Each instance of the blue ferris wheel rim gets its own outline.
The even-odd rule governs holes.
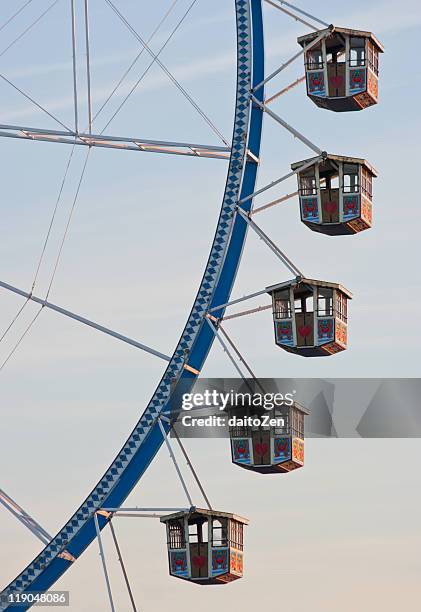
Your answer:
[[[77,560],[95,538],[94,513],[102,507],[120,507],[147,469],[164,441],[156,418],[167,408],[181,380],[186,389],[192,387],[198,376],[194,371],[201,371],[214,340],[214,334],[204,318],[209,309],[228,302],[240,262],[247,231],[247,224],[235,211],[238,200],[245,198],[255,190],[260,150],[263,114],[261,109],[251,103],[250,90],[264,79],[264,42],[262,16],[262,0],[234,0],[237,30],[237,92],[231,153],[223,201],[214,240],[202,280],[188,320],[173,355],[153,396],[120,452],[92,492],[53,539],[41,552],[1,593],[4,598],[12,593],[30,591],[46,591],[59,579],[74,562],[60,556],[65,550]],[[100,530],[107,522],[103,516],[97,514]],[[264,90],[263,86],[254,95],[263,102]],[[29,605],[13,606],[13,610],[28,610]],[[242,208],[247,212],[252,206],[252,198]],[[186,358],[193,371],[183,369]],[[0,603],[0,610],[5,611],[11,608]],[[223,309],[213,314],[222,315]]]

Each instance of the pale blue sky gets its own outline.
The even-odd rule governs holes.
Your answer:
[[[419,535],[418,528],[420,444],[416,441],[310,441],[305,469],[286,477],[258,477],[230,466],[226,442],[191,443],[192,453],[216,506],[248,516],[247,578],[223,589],[201,589],[167,577],[163,528],[142,523],[119,525],[140,605],[149,611],[228,608],[235,604],[246,612],[282,602],[290,612],[392,611],[419,598]],[[344,115],[325,112],[311,104],[300,86],[274,104],[273,109],[320,146],[333,153],[366,157],[381,173],[374,185],[374,228],[360,235],[336,239],[314,234],[300,223],[296,199],[259,216],[258,221],[308,276],[344,283],[355,295],[350,309],[350,350],[331,358],[307,361],[276,348],[269,312],[234,321],[229,328],[258,375],[281,377],[419,376],[420,298],[418,233],[421,217],[413,187],[418,178],[420,93],[418,47],[421,13],[417,1],[339,4],[330,0],[320,4],[319,16],[338,25],[372,30],[387,48],[381,59],[380,105],[364,112]],[[209,250],[224,187],[226,162],[103,150],[94,150],[51,297],[53,301],[168,353],[173,349],[190,308]],[[164,363],[52,313],[43,312],[32,332],[0,376],[1,436],[1,485],[52,532],[58,529],[88,492],[123,443],[158,382]],[[0,279],[28,290],[70,150],[69,146],[1,140],[2,190],[0,200]],[[199,2],[161,58],[226,135],[230,138],[235,86],[233,1]],[[0,58],[0,71],[68,124],[72,121],[71,49],[69,43],[68,2],[61,0],[42,23]],[[219,144],[212,132],[155,66],[139,91],[110,126],[108,133]],[[138,51],[137,42],[125,31],[104,2],[91,0],[94,111]],[[58,586],[72,589],[74,600],[70,611],[95,612],[106,609],[97,549],[91,548]],[[235,297],[288,278],[278,261],[250,234],[234,293]],[[260,185],[288,171],[290,163],[309,156],[309,151],[267,118],[265,124]],[[0,516],[0,582],[7,582],[39,549],[36,541],[2,512]],[[180,489],[163,450],[130,501],[151,504],[183,503]],[[268,71],[297,51],[296,37],[307,30],[271,7],[265,7]],[[55,124],[5,84],[0,82],[1,122],[56,128]],[[85,152],[78,150],[37,291],[44,293]],[[146,37],[170,3],[159,0],[144,10],[137,1],[115,2]],[[38,1],[13,26],[0,32],[0,52],[49,3]],[[203,375],[230,376],[235,374],[219,347],[214,346]],[[23,302],[0,291],[0,331]],[[0,345],[0,361],[35,311],[31,305],[7,342]],[[300,60],[272,88],[281,87],[303,74]],[[121,579],[115,571],[112,579],[120,602],[125,602]],[[177,20],[172,19],[152,46],[156,51]],[[14,2],[0,7],[0,24],[12,13]],[[273,196],[296,190],[293,178]],[[148,61],[145,54],[134,73],[137,78]],[[302,7],[315,12],[314,3],[302,0]],[[189,3],[180,0],[179,16]]]

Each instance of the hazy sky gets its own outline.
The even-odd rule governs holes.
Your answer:
[[[421,448],[418,440],[312,440],[306,443],[306,468],[292,475],[270,477],[250,474],[231,465],[226,441],[193,441],[188,447],[216,507],[250,517],[246,543],[246,578],[223,588],[196,587],[168,577],[164,529],[158,522],[123,519],[116,525],[140,607],[147,612],[238,608],[247,612],[281,605],[290,612],[390,612],[419,600],[419,525]],[[326,0],[317,11],[320,17],[341,26],[373,30],[387,49],[381,60],[380,105],[360,113],[332,114],[313,106],[299,86],[272,107],[320,147],[334,153],[368,158],[381,174],[374,184],[374,228],[359,235],[335,239],[315,234],[300,223],[296,198],[259,216],[258,222],[308,276],[342,283],[355,294],[350,309],[350,349],[338,356],[311,361],[286,353],[275,347],[270,312],[237,320],[228,327],[257,374],[263,377],[418,377],[418,342],[421,330],[418,233],[421,216],[413,187],[418,179],[420,83],[417,40],[421,23],[419,4],[412,0],[341,3]],[[170,354],[175,346],[191,306],[207,258],[224,189],[226,162],[106,150],[93,150],[50,300]],[[109,465],[149,400],[164,367],[161,361],[50,312],[43,312],[30,334],[0,374],[0,485],[55,534]],[[0,279],[29,290],[71,147],[1,139]],[[233,1],[198,2],[161,57],[224,134],[231,136],[235,86],[235,34]],[[0,71],[67,124],[72,122],[71,48],[67,1],[62,0],[36,27],[2,56],[2,51],[50,3],[39,0],[0,34]],[[215,135],[156,66],[107,129],[110,134],[219,144]],[[92,80],[95,113],[137,53],[139,47],[103,1],[91,2]],[[71,612],[99,612],[107,609],[97,548],[94,544],[55,587],[72,590]],[[275,257],[250,233],[233,296],[239,296],[289,278]],[[266,118],[259,181],[260,186],[288,171],[290,163],[310,156],[307,148]],[[149,505],[184,505],[182,492],[164,448],[127,503]],[[0,582],[5,585],[40,549],[36,540],[4,512],[0,512]],[[269,6],[265,7],[268,72],[297,51],[296,37],[307,30]],[[86,151],[76,151],[36,293],[44,295]],[[58,128],[56,124],[8,86],[0,81],[1,123]],[[147,38],[171,2],[146,3],[115,0],[137,30]],[[95,129],[100,131],[149,62],[145,53],[121,92],[98,119]],[[234,376],[232,367],[216,344],[204,369],[204,376]],[[0,291],[0,335],[23,301]],[[1,362],[37,310],[30,305],[0,349]],[[178,9],[151,45],[157,51],[190,2],[180,0]],[[112,579],[119,610],[128,610],[123,584],[112,554]],[[270,94],[303,74],[300,60],[269,89]],[[297,189],[293,178],[272,193],[274,198]],[[16,8],[9,1],[0,7],[0,26]],[[82,36],[79,32],[80,90],[84,97]],[[315,13],[314,3],[302,0],[301,7]]]

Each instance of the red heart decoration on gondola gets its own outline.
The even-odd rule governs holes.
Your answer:
[[[330,81],[334,87],[340,87],[343,83],[344,79],[343,76],[332,76],[330,79]]]
[[[193,556],[192,561],[194,566],[197,567],[201,568],[205,565],[206,561],[206,557],[204,556]]]
[[[338,206],[337,202],[333,201],[328,201],[324,203],[324,208],[328,213],[332,213],[338,210]]]
[[[305,326],[303,326],[298,328],[298,332],[301,337],[306,337],[310,335],[312,330],[312,327],[309,325]]]
[[[255,450],[257,454],[262,455],[264,455],[268,450],[268,445],[265,443],[257,443],[255,446]]]

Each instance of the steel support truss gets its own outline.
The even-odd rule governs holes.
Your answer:
[[[38,141],[60,143],[93,147],[129,150],[150,153],[156,153],[229,160],[231,148],[224,146],[205,145],[193,143],[153,140],[131,137],[112,136],[100,134],[79,133],[63,130],[49,130],[40,128],[0,124],[0,137]]]

